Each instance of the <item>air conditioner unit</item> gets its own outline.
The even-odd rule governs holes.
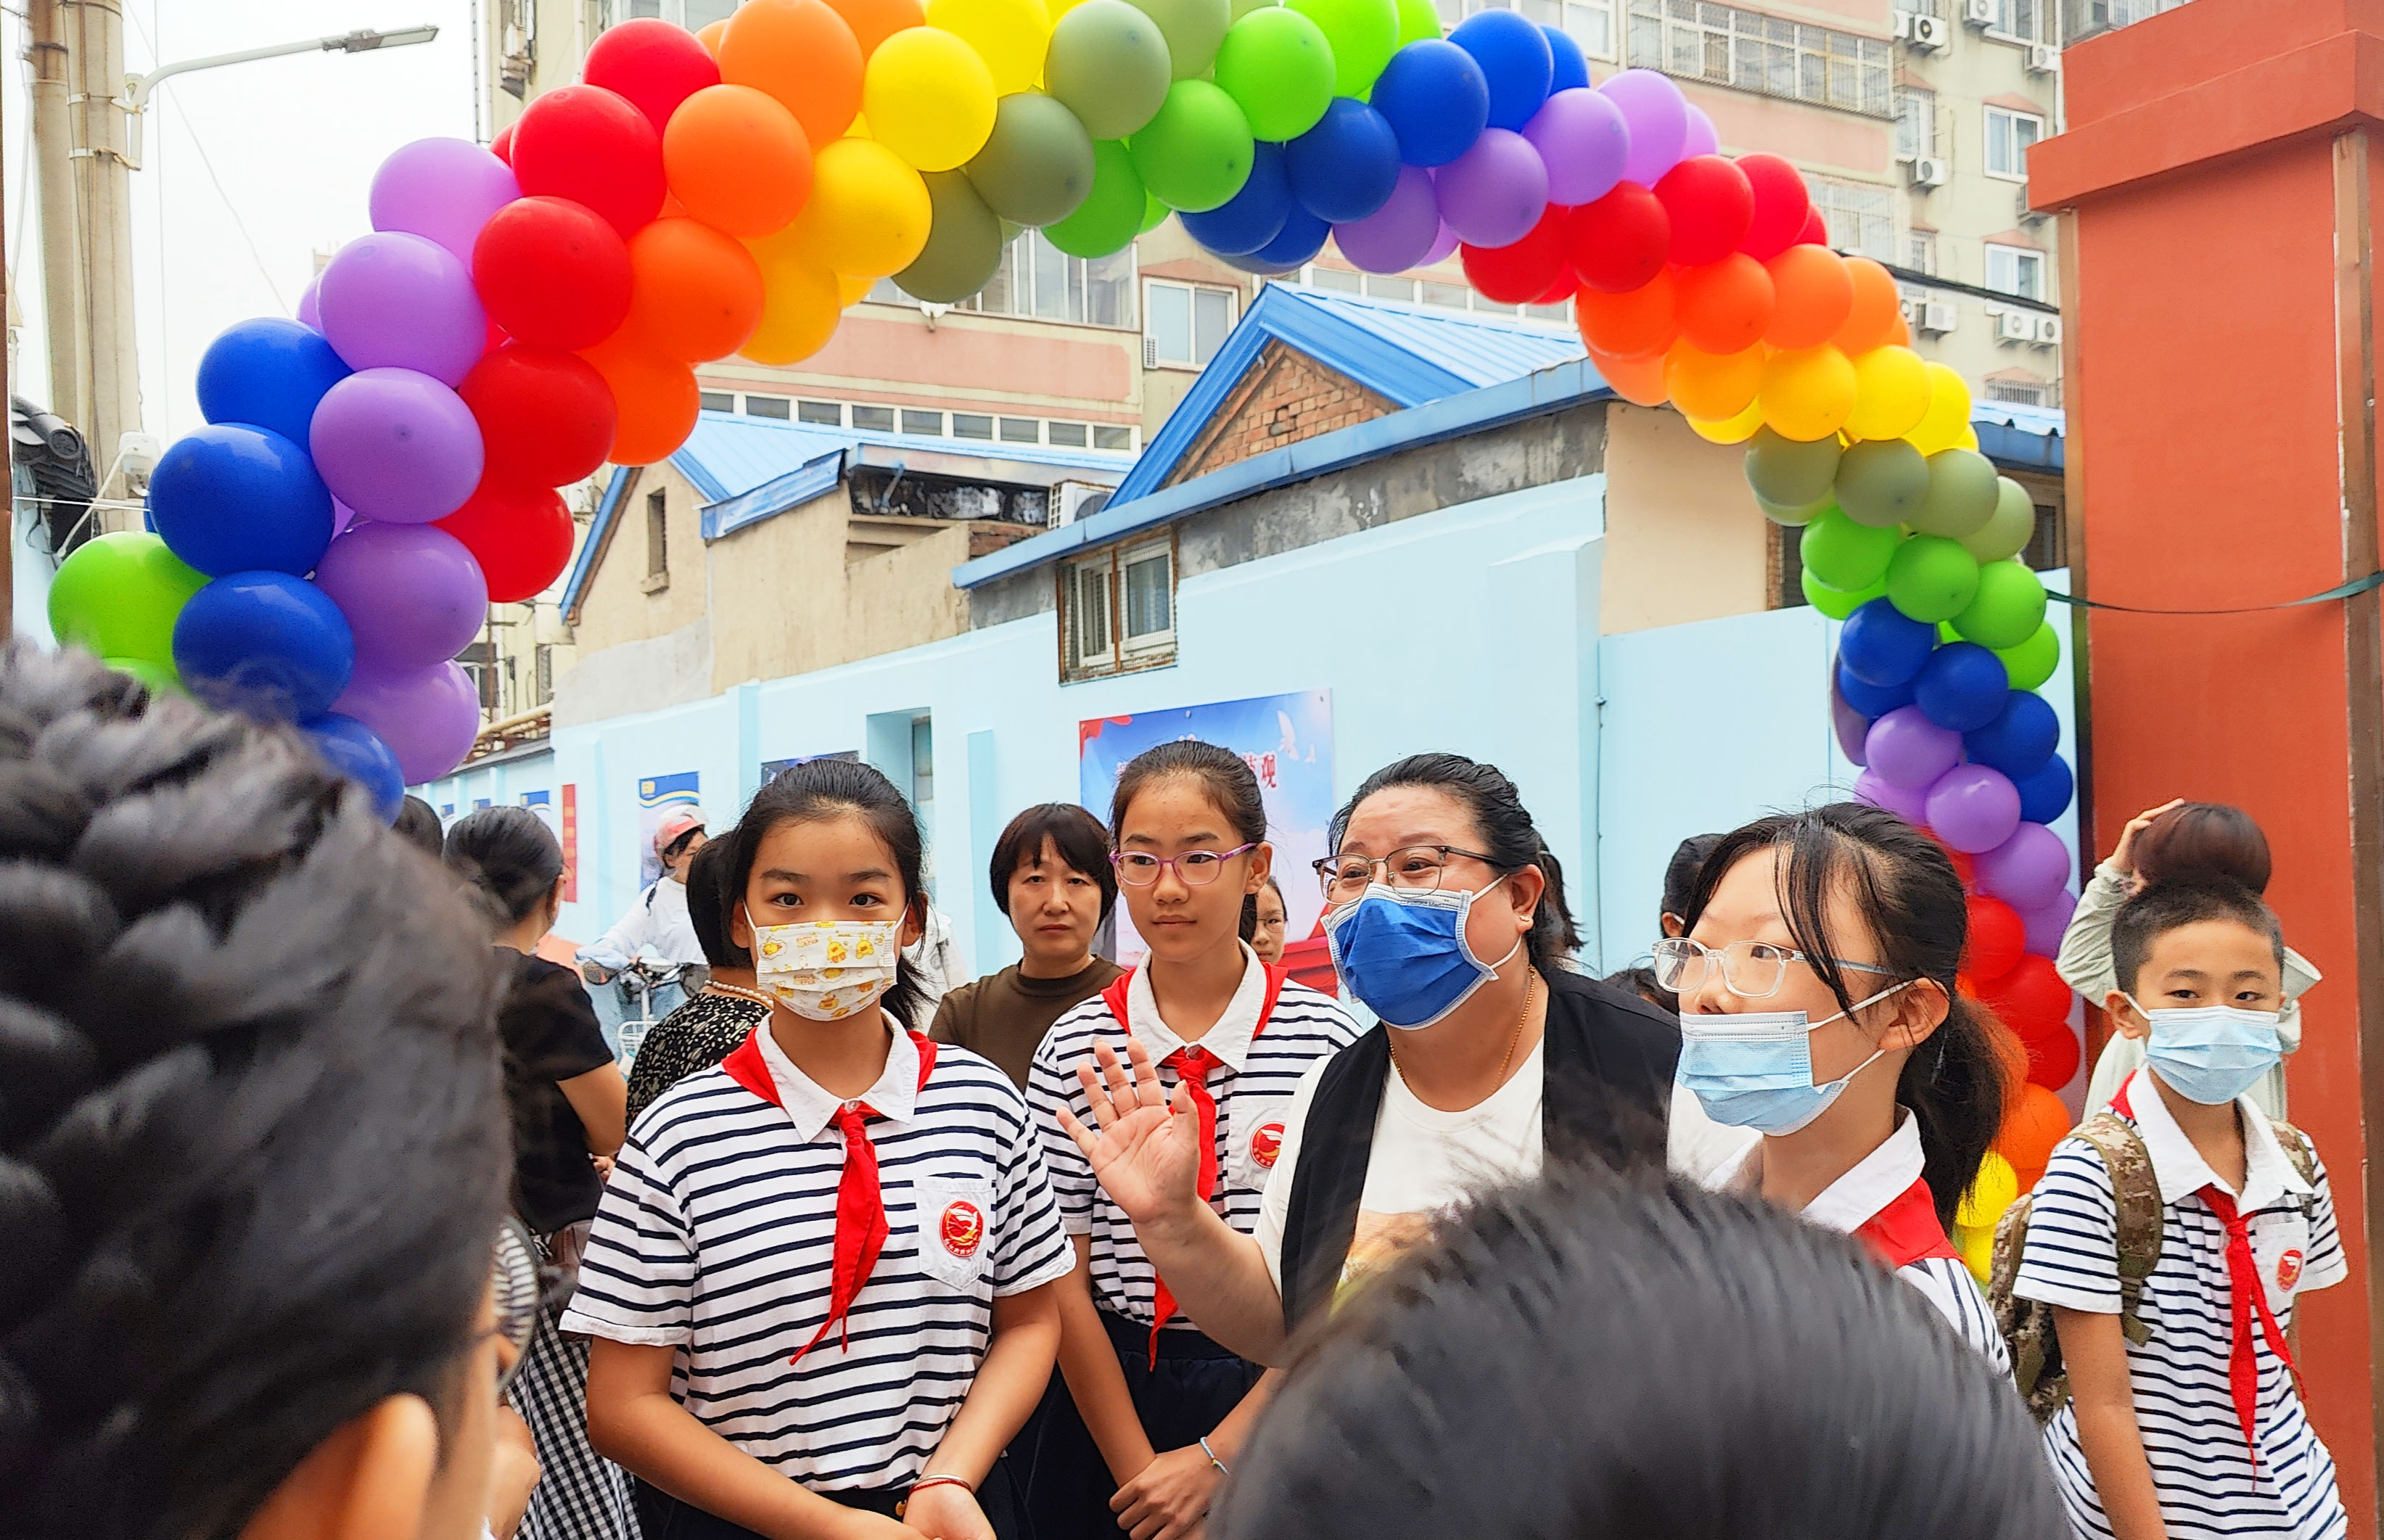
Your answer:
[[[2015,309],[2003,312],[1998,318],[1997,336],[1999,341],[2008,342],[2034,342],[2037,339],[2037,318],[2033,313]]]
[[[2054,316],[2038,316],[2036,319],[2036,330],[2035,341],[2042,346],[2058,347],[2062,340],[2062,323],[2060,317]]]
[[[1105,506],[1112,489],[1090,483],[1064,480],[1050,488],[1049,525],[1053,528],[1063,527],[1099,511]]]
[[[1915,19],[1914,13],[1896,9],[1891,15],[1892,35],[1895,41],[1909,41],[1912,34],[1912,25]]]
[[[1916,329],[1925,334],[1943,335],[1956,329],[1958,313],[1956,304],[1949,301],[1931,300],[1920,305]]]
[[[2036,43],[2027,46],[2025,63],[2027,70],[2032,74],[2046,75],[2057,74],[2060,67],[2060,49],[2056,44]]]
[[[1971,26],[1983,29],[1993,27],[1999,19],[1997,0],[1964,0],[1963,20]]]
[[[1934,53],[1943,52],[1950,47],[1951,36],[1948,23],[1942,19],[1931,16],[1914,16],[1912,19],[1909,41],[1916,49]]]
[[[1943,157],[1918,157],[1910,163],[1909,175],[1910,183],[1915,189],[1929,190],[1944,186],[1950,179],[1950,166]]]

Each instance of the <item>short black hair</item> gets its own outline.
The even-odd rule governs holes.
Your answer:
[[[690,925],[709,966],[751,969],[754,964],[750,950],[735,944],[728,932],[726,914],[731,904],[721,885],[729,851],[726,841],[707,841],[689,862],[685,883]]]
[[[2262,898],[2241,884],[2222,876],[2202,875],[2154,882],[2127,900],[2116,913],[2111,930],[2114,975],[2122,990],[2134,996],[2142,971],[2156,940],[2163,935],[2190,925],[2210,921],[2235,921],[2263,937],[2272,945],[2281,976],[2283,946],[2279,921]]]
[[[1032,806],[1018,813],[1002,831],[993,849],[987,876],[998,907],[1006,916],[1009,913],[1009,884],[1016,873],[1038,861],[1047,840],[1063,864],[1094,879],[1100,891],[1100,919],[1107,921],[1118,895],[1114,870],[1109,858],[1111,846],[1108,831],[1095,815],[1078,804],[1055,801]]]
[[[1629,1536],[1633,1540],[1776,1540],[1825,1534],[1838,1540],[2045,1540],[2067,1534],[2035,1425],[2008,1382],[1915,1290],[1847,1237],[1826,1232],[1754,1197],[1711,1193],[1685,1181],[1627,1180],[1560,1164],[1546,1181],[1483,1198],[1384,1273],[1357,1285],[1316,1332],[1300,1339],[1282,1390],[1263,1412],[1208,1524],[1214,1540],[1530,1540],[1544,1536]]]
[[[1667,1013],[1677,1015],[1679,1012],[1679,998],[1676,992],[1664,988],[1658,981],[1654,967],[1647,965],[1637,965],[1605,975],[1604,982],[1631,993]]]
[[[440,816],[430,804],[419,797],[406,795],[392,826],[398,835],[415,845],[434,860],[442,859],[444,834]]]
[[[1704,863],[1725,837],[1722,833],[1715,832],[1691,837],[1680,842],[1668,863],[1663,884],[1661,913],[1684,918],[1688,913]]]

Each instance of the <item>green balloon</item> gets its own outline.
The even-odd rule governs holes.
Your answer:
[[[931,200],[932,220],[927,242],[913,264],[893,276],[897,286],[918,300],[935,304],[955,304],[977,292],[998,271],[1004,249],[1000,223],[962,170],[922,173]]]
[[[157,534],[122,531],[99,535],[74,551],[56,572],[47,601],[51,629],[60,643],[81,646],[105,658],[137,659],[171,666],[173,629],[182,605],[210,580],[178,559]]]
[[[1231,16],[1233,20],[1237,21],[1252,12],[1280,5],[1282,0],[1231,0]]]
[[[1856,523],[1833,508],[1805,526],[1799,550],[1804,567],[1832,587],[1851,592],[1881,581],[1903,538],[1899,530],[1876,528]]]
[[[1998,478],[1998,505],[1983,526],[1961,541],[1974,558],[1982,564],[2011,558],[2026,548],[2035,529],[2035,511],[2028,491],[2008,478]]]
[[[1173,211],[1155,195],[1146,192],[1146,205],[1138,233],[1147,233],[1158,228]]]
[[[1804,506],[1829,495],[1840,465],[1841,450],[1834,437],[1806,443],[1787,439],[1767,427],[1757,428],[1745,457],[1745,478],[1760,501],[1782,506]]]
[[[1863,604],[1884,595],[1887,589],[1883,581],[1862,590],[1851,591],[1837,589],[1820,580],[1808,569],[1801,573],[1800,581],[1807,602],[1831,619],[1844,620]]]
[[[1129,0],[1158,24],[1168,46],[1173,78],[1179,81],[1204,77],[1210,72],[1232,19],[1229,0]]]
[[[1400,27],[1398,41],[1399,47],[1419,40],[1437,40],[1443,37],[1441,23],[1433,0],[1397,0]]]
[[[1985,525],[1995,512],[1999,479],[1991,461],[1975,451],[1954,447],[1928,457],[1930,490],[1912,523],[1918,531],[1958,540],[1972,534]]]
[[[1825,493],[1817,501],[1799,506],[1790,507],[1770,503],[1758,497],[1757,501],[1759,510],[1774,523],[1790,528],[1803,527],[1837,509],[1834,499]]]
[[[1095,141],[1121,140],[1141,130],[1163,106],[1172,78],[1168,46],[1157,22],[1125,0],[1082,0],[1055,25],[1046,55],[1045,80],[1047,92],[1070,110]]]
[[[1052,96],[1030,90],[1000,98],[995,127],[984,148],[963,168],[977,194],[998,217],[1013,224],[1031,227],[1051,224],[1075,211],[1091,190],[1094,166],[1093,140],[1074,115]]]
[[[1215,82],[1242,107],[1255,138],[1274,143],[1285,143],[1306,132],[1322,120],[1333,97],[1335,69],[1333,49],[1317,25],[1299,11],[1277,6],[1254,12],[1230,29],[1216,57]]]
[[[1979,587],[1979,565],[1957,542],[1939,536],[1917,535],[1905,540],[1894,551],[1886,573],[1886,594],[1896,609],[1909,618],[1933,624],[1953,619],[1970,603]]]
[[[142,658],[109,657],[102,661],[109,669],[133,677],[148,688],[153,696],[187,694],[177,670],[172,664]]]
[[[1129,246],[1136,235],[1147,206],[1147,194],[1126,146],[1115,141],[1099,141],[1095,143],[1096,169],[1091,192],[1073,215],[1046,228],[1043,234],[1056,247],[1068,255],[1089,258],[1110,255]]]
[[[1308,16],[1320,28],[1330,43],[1335,62],[1335,93],[1363,100],[1400,43],[1401,20],[1396,0],[1286,0],[1290,7]]]
[[[1912,522],[1925,500],[1930,487],[1929,463],[1910,442],[1903,440],[1864,441],[1848,448],[1840,458],[1835,483],[1838,504],[1856,522],[1885,528]]]
[[[1127,142],[1136,169],[1147,190],[1172,208],[1187,212],[1206,212],[1229,202],[1248,180],[1253,163],[1254,144],[1249,124],[1234,99],[1211,81],[1188,80],[1177,81],[1168,92],[1165,105],[1145,128]]]
[[[2040,626],[2035,634],[2016,647],[1994,650],[2006,666],[2009,689],[2024,691],[2038,689],[2052,677],[2060,656],[2058,632],[2051,622]]]
[[[1993,650],[2016,647],[2029,640],[2043,625],[2047,602],[2044,587],[2038,576],[2018,561],[2007,560],[1980,565],[1977,591],[1969,605],[1954,621],[1955,626],[1964,638]]]

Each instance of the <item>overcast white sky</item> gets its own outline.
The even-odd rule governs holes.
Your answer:
[[[242,317],[289,314],[313,272],[313,255],[367,231],[366,195],[373,170],[392,149],[419,137],[473,135],[472,0],[127,0],[127,68],[137,75],[162,63],[348,31],[436,23],[441,35],[429,44],[360,55],[313,52],[177,77],[159,87],[147,113],[144,168],[131,177],[143,413],[147,429],[168,440],[200,424],[192,385],[198,358],[215,334]],[[8,79],[0,104],[0,147],[5,147],[7,256],[21,317],[19,394],[49,401],[24,64],[25,24],[12,8],[0,13]]]

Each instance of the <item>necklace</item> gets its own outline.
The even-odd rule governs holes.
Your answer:
[[[717,995],[735,997],[766,1006],[774,1006],[773,998],[758,990],[739,986],[714,982],[707,985],[705,992]]]
[[[1493,1090],[1504,1085],[1513,1062],[1521,1033],[1528,1020],[1539,977],[1534,968],[1527,974],[1526,994],[1522,1009],[1509,1039]],[[1385,1026],[1385,1041],[1395,1068],[1399,1069],[1404,1080],[1404,1069],[1399,1065],[1396,1047],[1396,1029]]]

